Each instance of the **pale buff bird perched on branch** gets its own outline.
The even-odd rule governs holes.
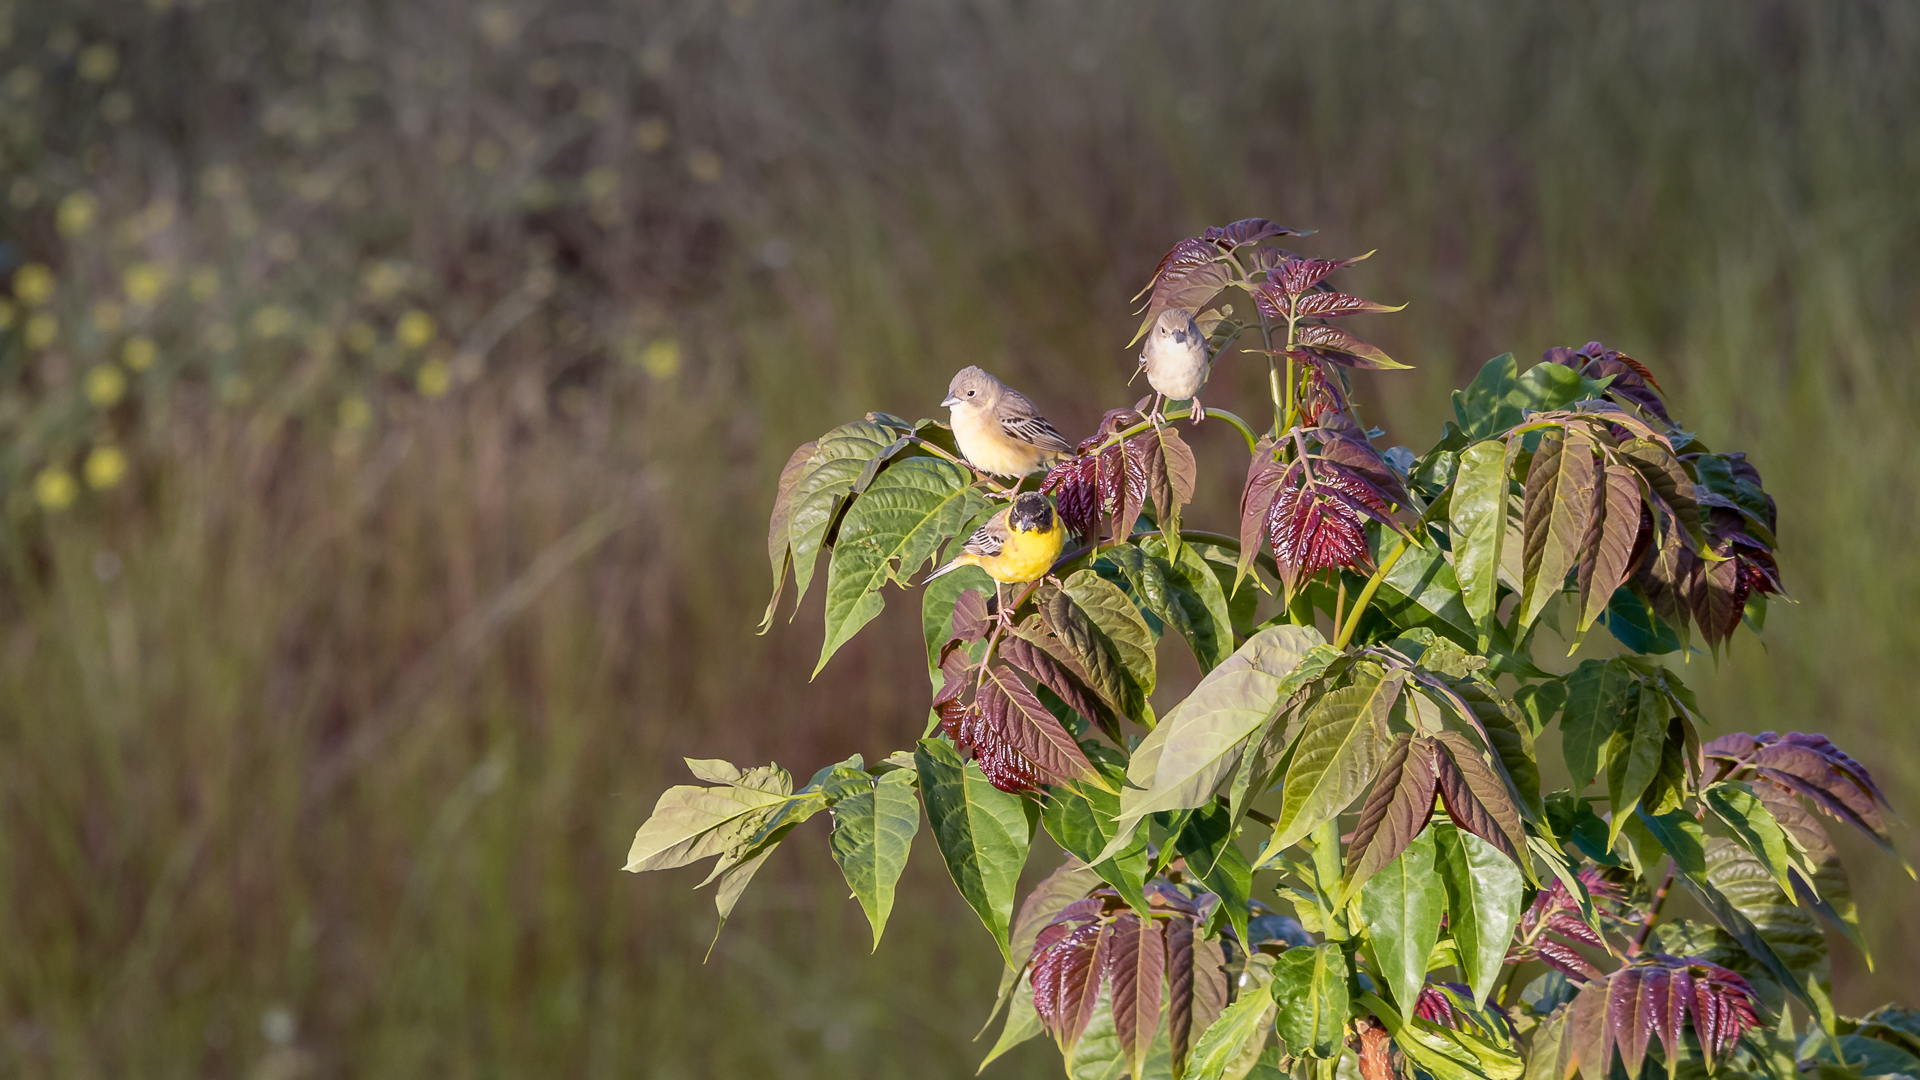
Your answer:
[[[1148,417],[1157,424],[1163,421],[1162,406],[1166,400],[1192,400],[1191,417],[1197,425],[1206,415],[1197,395],[1206,382],[1210,367],[1207,335],[1201,329],[1191,309],[1174,308],[1161,312],[1146,336],[1139,362],[1157,396]]]
[[[954,376],[942,405],[950,409],[950,420],[958,448],[968,463],[984,473],[1018,479],[1070,455],[1071,447],[1052,424],[1043,417],[1031,401],[977,366],[968,366]]]

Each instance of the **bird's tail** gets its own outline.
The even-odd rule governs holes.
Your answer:
[[[977,561],[970,555],[963,555],[955,558],[932,572],[921,582],[922,586],[938,578],[967,565],[972,565]]]

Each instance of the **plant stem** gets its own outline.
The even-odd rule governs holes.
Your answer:
[[[1333,900],[1342,879],[1338,817],[1334,817],[1316,827],[1311,835],[1314,846],[1313,857],[1317,888],[1323,907],[1322,916],[1327,938],[1331,940],[1344,940],[1346,935]]]
[[[1222,409],[1207,407],[1206,419],[1219,419],[1233,427],[1242,435],[1250,453],[1256,449],[1258,438],[1244,420],[1232,413]],[[1151,428],[1153,422],[1143,421],[1111,435],[1090,452],[1096,453]],[[1191,416],[1191,407],[1164,414],[1164,419],[1169,422]]]
[[[1396,546],[1381,563],[1363,588],[1345,622],[1338,632],[1333,643],[1334,648],[1344,650],[1347,646],[1364,613],[1382,581],[1405,552],[1410,543],[1403,537]]]
[[[1651,906],[1642,921],[1641,926],[1627,952],[1629,957],[1639,954],[1645,945],[1668,897],[1675,878],[1675,868],[1670,859],[1665,874],[1656,891]]]

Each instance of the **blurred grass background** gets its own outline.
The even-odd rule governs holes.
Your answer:
[[[762,525],[774,476],[793,445],[868,409],[930,415],[953,369],[976,361],[1009,378],[1074,436],[1130,393],[1127,302],[1167,245],[1205,225],[1256,214],[1323,231],[1302,246],[1325,256],[1380,249],[1349,286],[1410,307],[1362,329],[1417,370],[1366,381],[1361,404],[1395,442],[1427,446],[1459,385],[1490,355],[1602,339],[1651,365],[1686,423],[1717,449],[1748,448],[1782,507],[1782,570],[1798,605],[1775,605],[1766,637],[1689,671],[1719,729],[1824,730],[1874,769],[1899,809],[1920,808],[1920,760],[1912,730],[1920,510],[1920,8],[1894,0],[1213,4],[1122,0],[921,2],[379,0],[48,0],[0,5],[0,262],[14,298],[0,309],[0,562],[0,1069],[8,1076],[921,1076],[971,1073],[995,953],[923,847],[877,956],[812,824],[764,869],[704,967],[713,914],[690,873],[637,879],[616,872],[633,831],[686,755],[814,766],[909,745],[925,715],[915,599],[903,598],[810,685],[819,607],[753,637],[767,588]],[[1889,860],[1851,850],[1878,970],[1837,952],[1838,998],[1853,1010],[1914,989],[1920,892]],[[1203,520],[1226,521],[1241,478],[1229,441],[1202,433]],[[1207,400],[1257,414],[1256,365],[1229,362]],[[999,1076],[1052,1074],[1052,1051],[1032,1044],[993,1068]]]

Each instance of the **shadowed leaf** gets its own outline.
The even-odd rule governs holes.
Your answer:
[[[1631,570],[1630,559],[1640,524],[1641,504],[1639,484],[1632,469],[1622,465],[1609,463],[1605,466],[1601,482],[1595,484],[1587,528],[1581,544],[1576,580],[1580,614],[1576,629],[1583,634],[1606,607]]]
[[[1591,512],[1595,466],[1593,442],[1586,432],[1576,428],[1563,433],[1544,432],[1526,478],[1523,522],[1524,597],[1516,619],[1516,635],[1535,620],[1547,601],[1559,592],[1575,563]]]
[[[795,449],[781,472],[776,487],[776,495],[769,521],[767,548],[774,579],[773,591],[758,629],[763,634],[770,627],[783,591],[790,565],[790,523],[794,491],[801,476],[817,447],[818,440],[810,440]]]
[[[1400,854],[1421,830],[1425,828],[1432,811],[1436,788],[1433,767],[1434,746],[1430,738],[1402,733],[1388,751],[1347,847],[1345,896],[1352,896],[1366,881]]]
[[[1528,864],[1526,836],[1517,806],[1513,802],[1505,784],[1482,757],[1480,751],[1466,736],[1454,731],[1443,731],[1434,736],[1439,745],[1433,760],[1436,787],[1449,817],[1459,828],[1480,838],[1507,856],[1518,870]]]
[[[1225,955],[1219,943],[1196,935],[1193,921],[1175,917],[1166,923],[1168,963],[1168,1012],[1173,1076],[1178,1080],[1184,1073],[1193,1037],[1206,1030],[1227,1006],[1228,980],[1224,969]]]
[[[893,904],[896,884],[905,867],[911,843],[919,828],[919,805],[915,792],[916,774],[904,770],[885,773],[876,778],[872,789],[840,799],[833,807],[834,827],[830,837],[831,852],[869,919],[876,950]]]
[[[1385,983],[1403,1019],[1411,1019],[1425,978],[1428,958],[1438,940],[1445,903],[1445,889],[1436,867],[1436,847],[1431,829],[1418,835],[1401,854],[1367,882],[1360,893],[1360,910]]]
[[[1505,852],[1470,832],[1454,828],[1435,827],[1437,865],[1447,891],[1448,929],[1454,937],[1462,974],[1471,988],[1476,1005],[1484,1005],[1500,975],[1520,917],[1525,880],[1519,868]]]
[[[930,828],[957,888],[993,937],[1010,965],[1009,933],[1015,888],[1028,854],[1032,825],[1025,800],[994,788],[976,765],[962,763],[952,747],[937,740],[921,740],[914,756]]]
[[[980,689],[979,706],[984,724],[983,732],[1031,764],[1036,775],[1045,783],[1059,785],[1092,777],[1091,765],[1077,744],[1032,692],[1006,666],[992,665],[987,668]]]
[[[1276,1006],[1276,1031],[1290,1054],[1300,1057],[1325,1059],[1337,1056],[1349,1012],[1347,959],[1337,944],[1325,943],[1316,946],[1290,948],[1276,960],[1268,990]]]
[[[1115,917],[1104,969],[1111,984],[1111,999],[1116,1031],[1136,1079],[1140,1078],[1145,1056],[1160,1023],[1166,967],[1166,940],[1158,925],[1129,911]]]

